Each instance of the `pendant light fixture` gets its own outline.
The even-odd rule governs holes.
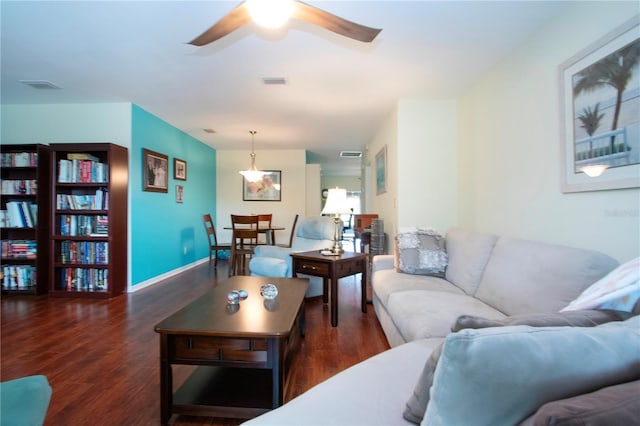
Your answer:
[[[254,137],[257,132],[253,130],[250,130],[251,138],[252,141],[250,158],[251,156],[251,164],[250,169],[238,172],[249,182],[256,182],[262,179],[262,178],[266,173],[257,169],[255,165],[255,161],[254,142]]]

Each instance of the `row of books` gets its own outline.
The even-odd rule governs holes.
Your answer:
[[[71,160],[59,159],[58,176],[58,183],[102,183],[108,181],[108,165],[104,163],[88,160],[81,160],[75,159]]]
[[[0,270],[0,279],[3,289],[25,289],[36,285],[36,269],[34,266],[26,265],[4,265]]]
[[[0,185],[1,191],[3,195],[37,195],[37,180],[33,179],[27,180],[18,180],[2,179]]]
[[[60,215],[60,235],[67,236],[104,236],[108,235],[108,216],[104,215]]]
[[[37,152],[22,152],[20,153],[2,153],[0,156],[0,167],[37,167],[38,163],[38,156]]]
[[[56,194],[56,209],[61,210],[107,210],[109,207],[109,201],[108,192],[104,189],[97,189],[94,195]]]
[[[78,268],[61,268],[60,273],[61,282],[59,289],[71,291],[106,291],[108,288],[108,269]]]
[[[2,240],[1,247],[1,254],[2,258],[23,259],[21,258],[33,259],[37,257],[37,245],[35,240]]]
[[[7,210],[0,210],[0,227],[13,228],[34,228],[37,224],[37,204],[29,202],[10,201],[6,203]]]
[[[62,241],[60,245],[60,262],[70,264],[108,264],[108,242],[82,241]]]

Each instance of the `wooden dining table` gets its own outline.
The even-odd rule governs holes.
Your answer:
[[[273,225],[269,226],[259,225],[258,229],[258,233],[265,235],[267,244],[272,245],[276,245],[275,236],[275,231],[285,230],[286,228],[283,226]],[[224,230],[233,230],[232,226],[224,226]]]

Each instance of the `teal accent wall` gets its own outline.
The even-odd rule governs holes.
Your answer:
[[[216,152],[213,148],[190,136],[137,106],[132,105],[132,145],[130,154],[131,240],[131,280],[132,286],[173,270],[183,267],[208,256],[208,244],[202,221],[202,215],[209,212],[215,220],[216,214]],[[169,159],[168,186],[168,193],[143,192],[142,157],[143,148],[167,155]],[[174,157],[187,162],[187,181],[174,179]],[[183,185],[183,203],[176,203],[176,185]]]

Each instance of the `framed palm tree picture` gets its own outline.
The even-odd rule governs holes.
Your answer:
[[[561,138],[563,145],[563,192],[575,192],[640,187],[640,17],[637,16],[603,37],[561,65],[560,69],[562,124]]]

